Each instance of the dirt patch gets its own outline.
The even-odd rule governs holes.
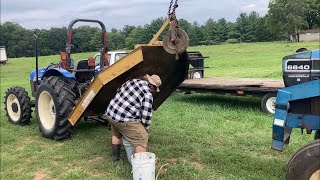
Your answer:
[[[33,178],[33,180],[42,180],[47,177],[47,174],[42,170],[38,170],[35,174]]]
[[[32,156],[26,158],[25,157],[23,161],[27,162],[28,163],[32,162],[36,160],[36,157]]]
[[[111,171],[107,169],[108,170],[104,169],[92,169],[90,172],[91,175],[95,177],[99,177],[109,175],[113,174],[112,173],[112,171]]]
[[[172,159],[168,159],[168,162],[171,164],[175,165],[177,163],[178,159],[176,158],[170,158]]]
[[[29,144],[33,142],[35,142],[33,141],[35,140],[30,137],[23,137],[21,140],[22,144]]]
[[[92,159],[91,159],[87,162],[91,162],[89,163],[94,162],[103,161],[107,159],[104,157],[99,156],[97,157],[96,157]]]
[[[203,170],[204,167],[201,163],[197,162],[193,162],[195,161],[189,163],[192,163],[190,164],[196,167],[196,169],[200,171]]]
[[[20,146],[15,150],[20,151],[24,151],[25,149],[25,147],[26,146],[22,145]]]
[[[64,143],[62,142],[59,142],[55,143],[56,148],[57,147],[61,147],[64,146]]]

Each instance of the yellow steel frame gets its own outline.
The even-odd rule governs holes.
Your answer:
[[[129,54],[113,65],[104,70],[100,73],[94,79],[90,84],[88,88],[80,99],[71,113],[68,119],[73,126],[80,118],[86,109],[97,94],[103,86],[114,79],[118,76],[130,69],[136,65],[143,61],[142,48],[143,47],[139,47],[131,52]]]
[[[72,125],[76,125],[74,124],[79,120],[86,109],[90,104],[91,102],[98,93],[103,86],[117,77],[133,67],[143,61],[142,47],[145,46],[160,46],[155,44],[154,44],[160,35],[165,29],[168,25],[170,21],[171,20],[167,19],[162,26],[150,41],[147,45],[145,45],[138,47],[131,52],[116,63],[108,68],[107,70],[105,69],[98,75],[94,79],[90,84],[88,88],[80,99],[71,113],[68,119]]]

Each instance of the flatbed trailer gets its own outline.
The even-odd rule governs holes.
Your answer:
[[[191,93],[204,93],[224,95],[239,96],[243,96],[260,97],[262,98],[261,103],[261,107],[263,111],[269,114],[274,114],[275,108],[276,92],[277,94],[278,89],[283,88],[284,84],[282,80],[278,80],[257,78],[201,78],[197,79],[188,79],[183,82],[177,89],[178,92]]]

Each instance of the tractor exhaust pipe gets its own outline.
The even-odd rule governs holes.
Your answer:
[[[35,38],[35,49],[36,63],[36,86],[40,85],[39,84],[38,79],[38,36],[34,34],[33,35]],[[34,88],[37,89],[37,88],[38,87]]]

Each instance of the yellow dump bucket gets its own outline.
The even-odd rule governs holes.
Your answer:
[[[154,100],[153,109],[156,110],[175,90],[184,80],[188,72],[189,65],[187,52],[185,52],[180,55],[178,60],[176,60],[176,55],[170,54],[165,51],[162,46],[148,45],[144,46],[141,46],[131,52],[126,56],[108,68],[102,71],[92,82],[80,100],[76,105],[69,117],[69,121],[73,126],[82,116],[99,115],[103,114],[109,103],[116,93],[116,90],[124,83],[128,80],[133,78],[147,74],[151,75],[155,74],[159,75],[162,81],[162,85],[160,87],[160,92],[154,96]]]

